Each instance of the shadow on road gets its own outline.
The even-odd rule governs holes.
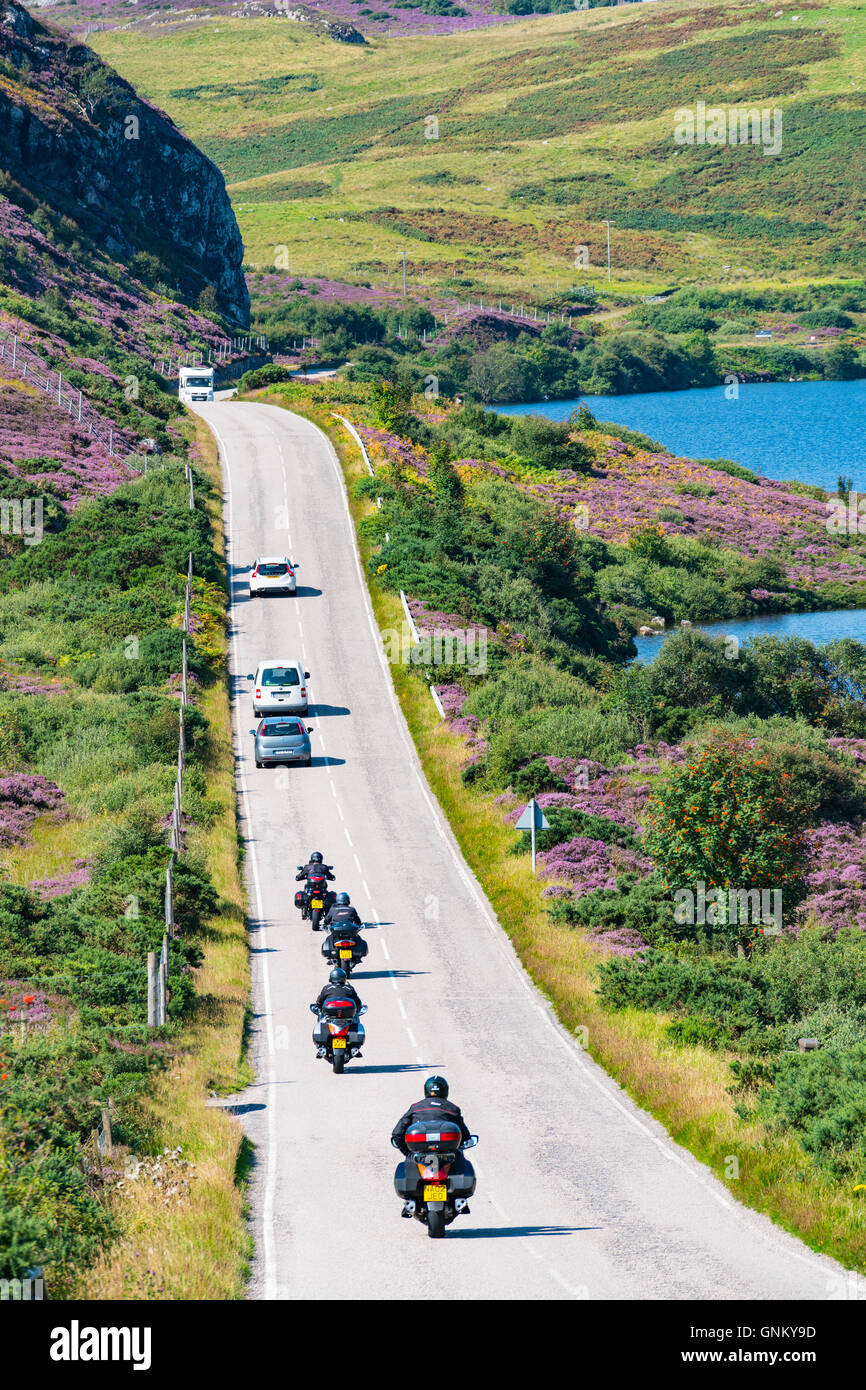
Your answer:
[[[332,756],[313,756],[311,760],[311,766],[340,766],[345,765],[345,759],[340,758],[336,758]]]
[[[603,1229],[598,1227],[538,1226],[529,1225],[511,1227],[466,1229],[448,1232],[448,1239],[483,1239],[561,1235]]]
[[[251,1103],[218,1105],[213,1107],[224,1111],[233,1115],[240,1115],[252,1112],[265,1110],[267,1106],[263,1103]]]
[[[266,947],[262,948],[258,947],[249,947],[248,949],[250,954],[274,953],[278,953],[277,948]]]
[[[310,704],[308,711],[308,718],[312,719],[317,717],[336,716],[347,715],[351,713],[350,708],[319,703]]]
[[[354,970],[352,977],[355,981],[364,979],[369,980],[394,977],[399,979],[428,974],[430,972],[422,971],[403,970],[383,971],[365,971],[361,972]]]
[[[322,590],[312,586],[298,585],[296,588],[296,594],[298,598],[302,597],[307,598],[318,597],[322,595]]]
[[[343,1075],[372,1074],[403,1073],[431,1070],[433,1064],[390,1064],[369,1066],[365,1065],[357,1066],[353,1065]]]

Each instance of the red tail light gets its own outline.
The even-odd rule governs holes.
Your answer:
[[[341,948],[353,948],[356,942],[349,940],[339,940],[334,943],[336,947]]]
[[[257,698],[261,696],[261,689],[256,689],[255,693]]]
[[[255,567],[252,572],[252,577],[257,577],[258,575],[258,567]]]
[[[307,693],[306,687],[301,687],[300,694],[305,697]]]
[[[287,573],[288,577],[294,577],[294,571],[288,568]]]
[[[344,1037],[348,1034],[349,1028],[348,1024],[339,1028],[333,1024],[329,1024],[330,1033],[332,1037]]]

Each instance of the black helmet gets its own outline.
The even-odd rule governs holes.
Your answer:
[[[309,862],[319,864],[323,863],[323,856],[321,852],[315,851],[311,853]]]
[[[336,903],[341,906],[350,905],[350,898],[348,892],[342,891],[336,895]]]
[[[448,1098],[449,1090],[447,1081],[442,1076],[434,1076],[427,1079],[424,1086],[424,1093],[426,1097]]]
[[[347,979],[346,973],[341,967],[336,967],[331,970],[329,978],[331,983],[336,985],[340,985],[345,983]]]

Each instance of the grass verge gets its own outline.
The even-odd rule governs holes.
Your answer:
[[[192,829],[187,842],[203,856],[220,898],[220,912],[207,923],[202,942],[203,960],[195,974],[196,1010],[178,1042],[178,1053],[171,1067],[159,1079],[148,1103],[158,1143],[171,1150],[181,1146],[183,1158],[191,1163],[188,1196],[181,1203],[167,1195],[145,1166],[134,1181],[125,1181],[114,1200],[115,1215],[123,1222],[123,1235],[83,1279],[77,1296],[94,1299],[224,1300],[241,1298],[252,1247],[245,1223],[243,1183],[246,1142],[239,1122],[216,1106],[207,1105],[208,1098],[242,1089],[252,1078],[244,1056],[244,1032],[249,993],[249,961],[235,819],[234,764],[230,707],[224,680],[203,691],[198,704],[210,727],[210,755],[207,767],[207,795],[220,805],[211,826]],[[194,422],[199,465],[217,487],[217,498],[208,505],[218,557],[225,558],[220,506],[221,482],[216,445],[210,432],[198,418]]]

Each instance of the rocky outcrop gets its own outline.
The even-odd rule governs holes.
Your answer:
[[[339,42],[354,44],[367,44],[364,35],[349,22],[330,19],[319,14],[305,5],[293,3],[293,0],[273,0],[273,3],[263,3],[263,0],[244,0],[243,4],[232,12],[232,17],[281,17],[300,23],[308,24],[319,34]]]
[[[243,244],[220,171],[177,128],[167,115],[138,97],[133,88],[86,47],[43,25],[13,0],[0,0],[0,165],[21,191],[66,217],[80,229],[82,238],[104,248],[116,260],[150,264],[154,274],[193,299],[208,286],[214,287],[217,307],[240,326],[249,322],[249,297],[242,269]]]

